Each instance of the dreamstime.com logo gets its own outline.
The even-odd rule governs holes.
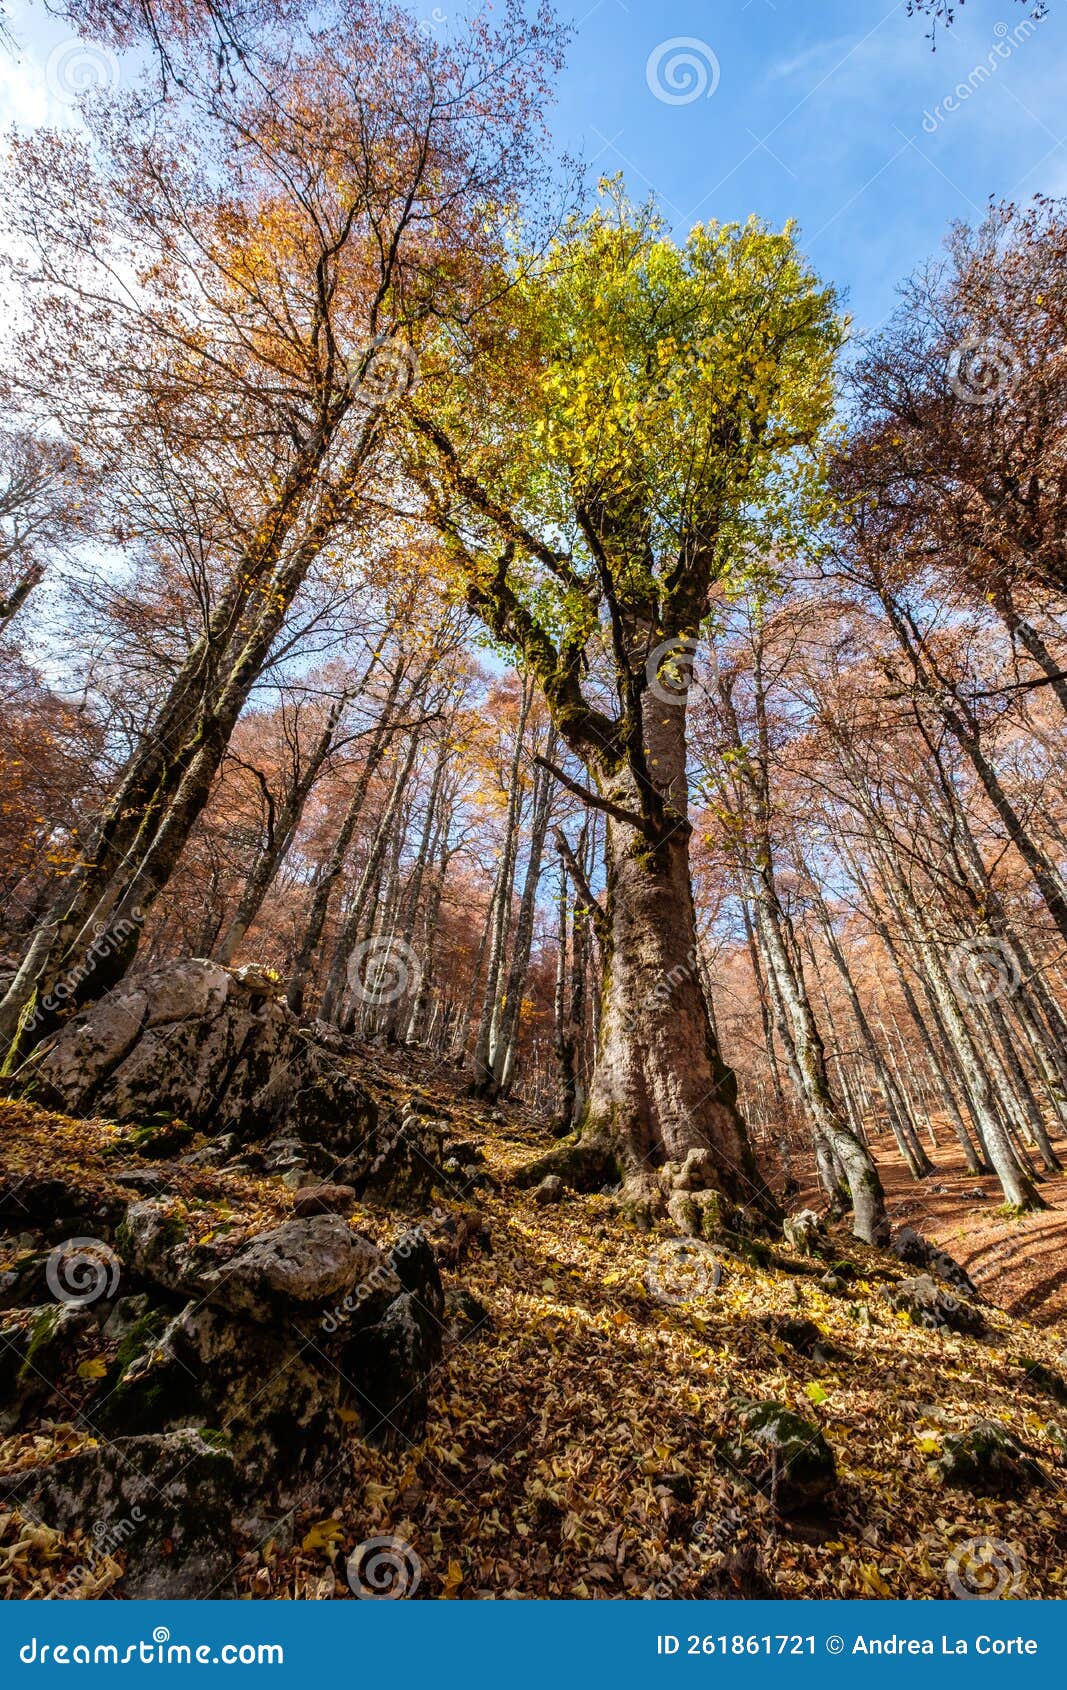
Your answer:
[[[121,1271],[120,1260],[108,1245],[99,1239],[79,1237],[69,1239],[56,1246],[49,1255],[45,1270],[46,1282],[54,1300],[76,1308],[83,1307],[104,1297],[112,1298],[117,1290]]]
[[[948,970],[956,995],[966,1003],[982,1003],[1014,995],[1022,982],[1017,957],[1008,942],[994,935],[977,935],[959,943],[952,949]]]
[[[721,1281],[722,1273],[721,1264],[708,1244],[698,1238],[678,1237],[656,1246],[649,1254],[646,1284],[651,1294],[659,1301],[675,1305],[684,1305],[716,1291]]]
[[[284,1648],[279,1643],[252,1643],[194,1644],[172,1643],[169,1628],[158,1625],[150,1638],[126,1645],[111,1643],[39,1643],[35,1636],[19,1649],[19,1659],[25,1665],[66,1665],[105,1666],[144,1665],[171,1666],[206,1665],[272,1666],[284,1664]]]
[[[984,60],[975,64],[966,77],[962,79],[930,110],[924,110],[922,124],[925,133],[933,135],[949,116],[957,111],[998,71],[1000,64],[1009,59],[1017,48],[1032,37],[1047,13],[1035,6],[1028,17],[1024,18],[1012,29],[1005,21],[998,21],[994,26],[993,32],[997,39]]]
[[[960,1600],[994,1600],[1015,1598],[1021,1593],[1024,1577],[1021,1559],[1012,1546],[1000,1540],[982,1537],[969,1540],[957,1547],[949,1558],[946,1568],[947,1583],[954,1594]]]
[[[400,938],[376,937],[361,942],[352,953],[347,970],[349,985],[354,999],[373,1008],[381,1008],[396,1004],[416,991],[421,979],[421,962],[413,948]]]
[[[709,45],[699,38],[679,37],[666,40],[653,49],[646,62],[646,81],[650,91],[661,103],[678,106],[690,104],[702,98],[711,98],[717,89],[720,78],[720,66],[716,55]]]
[[[980,335],[972,337],[951,351],[948,361],[947,370],[949,386],[957,398],[965,404],[982,406],[990,405],[1003,396],[1018,379],[1022,366],[1018,354],[1002,339]]]
[[[70,39],[56,46],[49,55],[45,69],[45,81],[50,95],[62,104],[75,105],[87,95],[104,94],[117,87],[120,80],[119,64],[115,54],[99,43],[76,39]]]
[[[422,1565],[412,1546],[401,1539],[389,1536],[380,1536],[365,1541],[357,1546],[348,1559],[346,1569],[347,1579],[354,1596],[361,1600],[395,1600],[412,1598],[421,1580]]]
[[[419,377],[417,355],[410,345],[396,337],[377,336],[367,344],[363,351],[359,380],[359,386],[365,398],[375,406],[385,405],[403,397],[418,385]]]

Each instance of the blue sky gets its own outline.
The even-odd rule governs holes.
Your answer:
[[[592,0],[575,0],[576,35],[551,119],[559,146],[589,162],[596,174],[622,171],[637,196],[653,189],[681,235],[698,219],[732,220],[756,211],[774,224],[793,216],[816,268],[846,292],[860,332],[877,324],[892,307],[897,282],[936,250],[951,219],[979,217],[989,197],[1067,193],[1067,0],[1051,0],[1048,18],[1020,31],[1029,11],[1016,0],[968,0],[932,54],[923,21],[907,17],[907,0]],[[71,30],[26,0],[15,0],[8,8],[21,49],[16,59],[0,48],[0,126],[72,119],[57,61]],[[409,0],[424,28],[446,28],[469,9],[464,0]],[[683,63],[672,69],[678,52],[690,55],[689,80]],[[654,88],[676,96],[676,104],[658,98]]]
[[[607,175],[622,170],[633,192],[655,191],[679,234],[699,219],[733,220],[754,211],[776,224],[792,216],[800,222],[802,242],[818,270],[847,292],[858,332],[874,326],[892,308],[898,280],[936,251],[951,220],[979,218],[989,198],[1067,193],[1067,2],[1051,0],[1047,19],[1018,31],[1029,13],[1017,0],[967,0],[951,32],[940,31],[932,54],[924,21],[909,16],[902,0],[600,0],[585,7],[578,0],[578,30],[553,121],[559,144]],[[672,41],[693,41],[689,79],[682,64],[671,81]],[[688,103],[664,103],[649,85],[679,95],[707,85]]]

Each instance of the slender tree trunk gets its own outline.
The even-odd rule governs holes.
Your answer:
[[[372,890],[383,869],[417,751],[418,737],[414,732],[410,737],[404,759],[397,768],[393,783],[373,836],[363,870],[333,949],[320,1008],[321,1017],[348,1028],[351,1019],[344,1009],[348,992],[348,972],[367,911],[373,908]]]
[[[315,884],[302,938],[291,975],[287,996],[288,1006],[298,1013],[302,1012],[309,982],[335,888],[339,880],[373,777],[387,750],[391,733],[391,715],[402,680],[402,668],[399,664],[392,678],[379,722],[329,856]]]
[[[527,866],[496,1043],[492,1056],[492,1069],[496,1090],[505,1094],[510,1090],[517,1054],[521,1005],[531,958],[537,893],[540,882],[543,853],[550,818],[554,781],[545,769],[538,769],[535,781]],[[554,755],[554,743],[550,741],[548,755]]]
[[[332,748],[338,723],[350,695],[342,693],[332,704],[324,725],[303,769],[295,774],[286,791],[276,817],[271,819],[266,840],[256,859],[233,916],[216,951],[217,960],[225,964],[231,963],[260,910],[300,826],[306,804]]]
[[[830,1089],[826,1068],[825,1051],[796,956],[795,943],[790,943],[789,920],[777,899],[766,857],[757,877],[755,889],[757,920],[763,943],[790,1020],[797,1062],[804,1094],[819,1131],[844,1171],[852,1201],[854,1231],[864,1242],[875,1244],[887,1241],[890,1232],[879,1174],[868,1150],[846,1124]]]
[[[512,899],[522,804],[522,771],[525,733],[533,696],[533,682],[524,677],[519,715],[510,767],[504,841],[498,878],[498,894],[495,901],[484,996],[472,1061],[473,1075],[470,1089],[473,1096],[490,1097],[495,1089],[492,1056],[495,1031],[499,1027],[501,982],[512,910]]]

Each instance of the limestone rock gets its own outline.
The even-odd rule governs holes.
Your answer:
[[[827,1235],[818,1215],[812,1210],[806,1209],[786,1218],[783,1224],[783,1236],[787,1246],[801,1256],[817,1255],[823,1246],[828,1242]]]
[[[102,1114],[121,1122],[176,1117],[191,1130],[215,1134],[235,1131],[248,1140],[285,1129],[298,1138],[327,1143],[331,1149],[357,1155],[364,1169],[372,1163],[378,1150],[376,1108],[346,1066],[343,1038],[300,1021],[256,975],[197,959],[184,959],[122,983],[109,994],[71,1019],[29,1059],[23,1090],[37,1102],[74,1114]]]
[[[391,1303],[380,1321],[356,1334],[342,1356],[342,1371],[352,1387],[363,1418],[362,1434],[369,1443],[389,1448],[414,1436],[425,1423],[430,1381],[441,1355],[442,1337],[440,1324],[411,1292],[405,1292]]]
[[[927,1273],[881,1287],[882,1294],[895,1311],[906,1313],[912,1324],[934,1330],[946,1330],[980,1337],[986,1334],[988,1326],[980,1311],[966,1299],[962,1299],[947,1290]]]
[[[532,1191],[532,1201],[539,1206],[549,1206],[557,1204],[563,1200],[565,1189],[562,1179],[557,1175],[548,1174]]]
[[[264,1324],[322,1310],[340,1301],[384,1265],[384,1258],[372,1241],[352,1229],[337,1215],[321,1215],[295,1219],[252,1238],[231,1251],[220,1245],[195,1245],[164,1203],[148,1200],[132,1205],[118,1236],[119,1247],[136,1273],[165,1289],[211,1302],[233,1314]]]
[[[894,1254],[906,1264],[925,1271],[942,1280],[960,1294],[972,1298],[979,1297],[978,1289],[964,1268],[947,1253],[921,1235],[909,1225],[894,1234],[890,1247]]]
[[[781,1513],[788,1513],[815,1505],[825,1497],[836,1481],[835,1458],[820,1429],[778,1402],[758,1402],[738,1405],[738,1431],[721,1446],[728,1463],[743,1472],[768,1498]]]
[[[19,1427],[28,1416],[62,1388],[73,1368],[77,1350],[90,1331],[95,1331],[96,1321],[92,1310],[50,1301],[0,1329],[0,1351],[5,1361],[0,1374],[0,1432],[9,1433]]]
[[[301,1188],[298,1192],[294,1206],[294,1215],[298,1218],[329,1214],[344,1216],[351,1213],[356,1201],[356,1193],[350,1185],[315,1184]]]
[[[85,1530],[94,1522],[106,1522],[110,1541],[126,1558],[122,1595],[132,1599],[185,1599],[231,1596],[231,1575],[235,1560],[230,1503],[233,1484],[233,1459],[223,1437],[192,1429],[144,1437],[121,1437],[45,1466],[5,1476],[4,1489],[46,1524],[63,1531]]]
[[[947,1485],[969,1489],[984,1494],[1017,1494],[1047,1479],[1034,1453],[1000,1422],[980,1420],[963,1432],[945,1437],[939,1462],[943,1480]]]

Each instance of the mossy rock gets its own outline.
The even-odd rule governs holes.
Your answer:
[[[75,1353],[88,1330],[95,1329],[95,1318],[88,1310],[59,1303],[50,1303],[31,1311],[30,1319],[14,1323],[0,1334],[5,1361],[0,1389],[0,1430],[14,1431],[31,1413],[39,1410],[53,1394],[64,1390],[69,1384]]]
[[[1067,1406],[1067,1382],[1053,1369],[1041,1361],[1019,1356],[1016,1360],[1016,1365],[1023,1369],[1028,1383],[1049,1396],[1062,1405]]]
[[[181,1118],[165,1115],[150,1118],[127,1132],[115,1148],[123,1150],[151,1160],[161,1160],[171,1158],[190,1148],[196,1136],[196,1130]]]
[[[106,1521],[126,1561],[121,1593],[128,1598],[149,1600],[224,1597],[234,1594],[232,1574],[237,1555],[231,1518],[235,1465],[222,1435],[190,1428],[153,1436],[108,1441],[15,1476],[14,1498],[46,1524],[65,1532],[86,1531],[87,1522]]]
[[[740,1473],[767,1497],[781,1514],[811,1508],[824,1500],[837,1481],[835,1457],[820,1428],[777,1401],[744,1402],[737,1407],[738,1432],[720,1442],[720,1452],[726,1463]]]
[[[948,1331],[981,1338],[987,1334],[988,1325],[981,1311],[967,1300],[947,1290],[943,1284],[928,1274],[920,1275],[881,1287],[881,1293],[895,1312],[906,1315],[911,1324],[931,1330]]]
[[[41,1304],[50,1294],[47,1282],[46,1272],[50,1251],[34,1251],[19,1257],[0,1276],[0,1309],[23,1309]]]
[[[95,1424],[110,1435],[135,1436],[158,1432],[182,1417],[182,1410],[195,1413],[195,1384],[174,1360],[159,1353],[159,1344],[172,1318],[170,1310],[155,1306],[131,1323],[122,1337],[115,1356],[88,1411]]]
[[[1009,1428],[998,1422],[984,1420],[977,1422],[965,1431],[945,1438],[938,1464],[945,1484],[993,1495],[1014,1493],[1046,1482],[1046,1476],[1032,1450],[1021,1442]]]

